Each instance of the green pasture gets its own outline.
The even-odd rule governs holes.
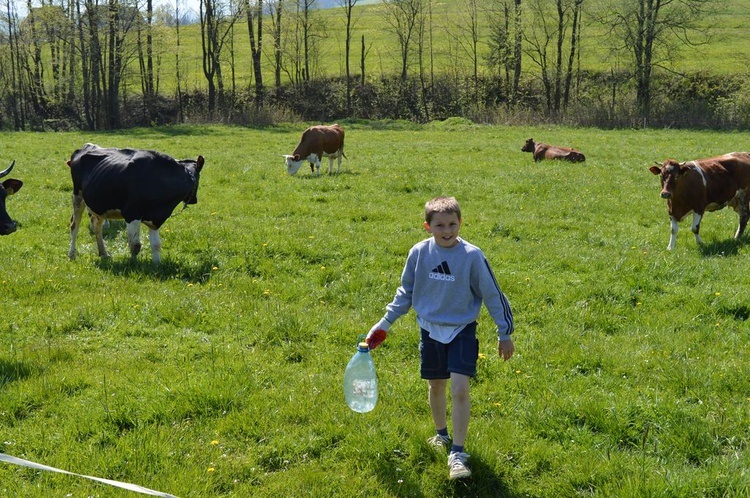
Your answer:
[[[698,247],[685,221],[674,251],[666,252],[670,229],[657,178],[646,169],[654,160],[695,158],[750,148],[750,133],[473,126],[450,121],[430,124],[346,122],[346,156],[340,174],[286,176],[281,155],[292,152],[304,124],[258,129],[215,126],[184,126],[97,133],[2,133],[2,164],[17,160],[13,176],[24,181],[23,189],[7,201],[10,214],[20,223],[17,233],[0,238],[2,317],[0,324],[0,452],[85,475],[129,482],[182,497],[440,497],[657,497],[750,496],[750,397],[748,329],[750,284],[750,239],[732,240],[738,217],[730,210],[706,214],[702,229],[705,246]],[[408,248],[427,235],[421,227],[423,203],[436,195],[456,195],[464,212],[463,238],[483,248],[514,310],[516,355],[506,363],[497,357],[493,324],[483,309],[478,330],[481,354],[477,376],[472,382],[472,418],[467,446],[474,478],[465,482],[448,481],[446,459],[425,444],[432,431],[425,385],[418,377],[418,335],[413,312],[400,320],[374,355],[380,382],[380,401],[373,412],[358,415],[346,407],[341,386],[344,367],[355,350],[356,339],[378,320],[395,292]],[[206,157],[197,204],[175,214],[163,227],[163,265],[154,268],[147,246],[135,262],[129,259],[123,224],[114,221],[105,236],[111,259],[100,261],[92,235],[81,229],[78,259],[68,261],[71,184],[65,160],[86,141],[108,146],[156,149],[180,158]],[[88,480],[0,463],[0,497],[129,497],[138,495]],[[583,164],[537,163],[519,149],[528,137],[583,149],[588,159]]]

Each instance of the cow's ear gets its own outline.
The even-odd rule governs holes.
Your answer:
[[[655,175],[660,175],[661,173],[661,168],[656,166],[652,166],[648,169]],[[659,164],[658,162],[657,164]]]
[[[23,182],[19,180],[13,179],[9,179],[1,183],[6,190],[8,195],[12,195],[21,189]]]
[[[199,173],[204,165],[204,157],[201,155],[199,155],[196,162],[197,164],[196,171]]]

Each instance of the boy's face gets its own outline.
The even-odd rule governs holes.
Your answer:
[[[441,247],[446,248],[450,248],[458,244],[458,235],[462,222],[456,213],[442,213],[438,212],[433,214],[432,219],[430,223],[424,222],[424,227],[434,238],[436,243]]]

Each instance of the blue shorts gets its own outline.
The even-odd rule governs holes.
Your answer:
[[[477,322],[473,322],[465,327],[449,344],[443,344],[429,337],[429,331],[421,329],[421,341],[419,346],[421,359],[421,379],[449,379],[452,372],[472,377],[476,374],[477,363],[479,348],[476,332]]]

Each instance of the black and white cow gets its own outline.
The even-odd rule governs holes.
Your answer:
[[[131,255],[134,259],[141,250],[140,233],[140,223],[144,224],[150,229],[149,237],[153,260],[157,265],[160,261],[161,241],[158,230],[170,216],[178,204],[196,204],[200,173],[204,165],[204,156],[198,156],[197,160],[177,160],[160,152],[129,149],[103,148],[93,144],[87,144],[74,152],[68,162],[73,182],[73,213],[71,219],[71,243],[68,255],[73,260],[76,255],[76,238],[85,206],[89,210],[100,256],[109,257],[103,243],[102,226],[106,219],[124,219],[127,224],[127,234]]]
[[[20,180],[14,179],[7,179],[0,184],[0,235],[7,235],[16,231],[17,225],[15,221],[9,215],[6,208],[6,201],[7,197],[14,194],[21,188],[23,184]],[[15,161],[13,161],[8,168],[0,172],[0,179],[8,175],[14,167]]]

